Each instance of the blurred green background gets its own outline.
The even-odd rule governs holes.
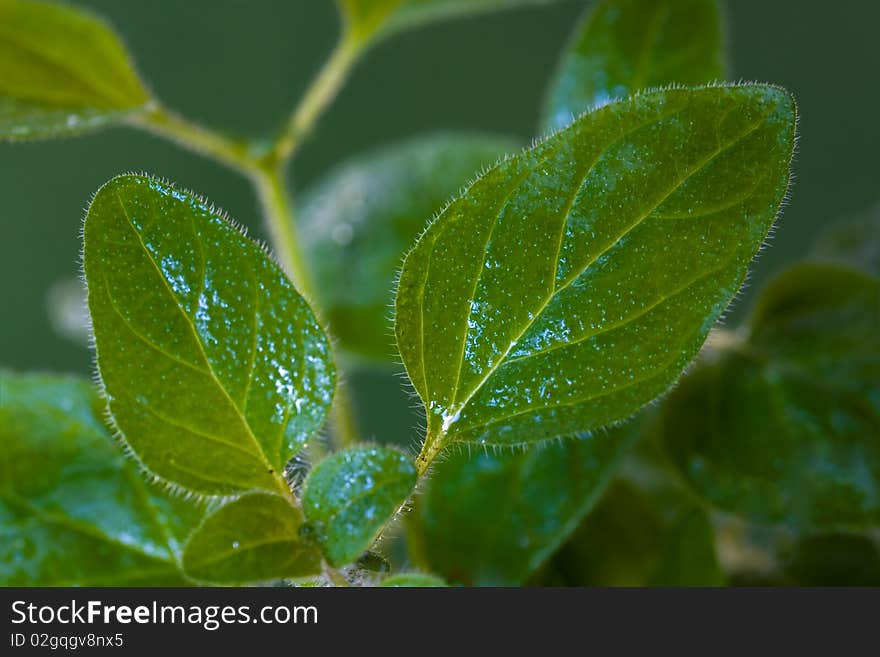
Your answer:
[[[727,18],[733,79],[777,82],[795,92],[801,109],[800,142],[792,199],[768,249],[763,252],[732,317],[740,316],[750,297],[768,276],[805,253],[818,230],[875,204],[880,198],[876,157],[880,144],[877,27],[880,23],[880,3],[846,0],[833,3],[727,0]],[[302,189],[343,159],[389,141],[440,130],[480,130],[529,138],[533,134],[544,89],[561,49],[588,2],[570,0],[553,5],[436,24],[386,40],[367,55],[294,164],[295,189]],[[50,324],[47,293],[53,284],[78,274],[79,234],[83,211],[94,191],[109,178],[124,171],[148,171],[206,196],[262,237],[254,199],[245,180],[217,165],[142,133],[120,128],[73,140],[0,146],[2,320],[0,324],[0,366],[87,373],[92,370],[89,349],[57,334]],[[112,22],[128,44],[146,81],[171,108],[215,127],[255,137],[275,132],[335,41],[337,22],[333,0],[190,0],[186,2],[93,0],[75,3],[92,8]],[[353,376],[366,437],[414,442],[409,402],[395,376],[374,373]],[[388,422],[405,415],[410,421]]]

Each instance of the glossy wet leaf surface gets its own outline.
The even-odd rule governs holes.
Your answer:
[[[530,5],[550,4],[556,0],[336,0],[347,27],[358,41],[365,41],[434,20]]]
[[[105,387],[111,413],[129,446],[151,472],[183,488],[207,494],[229,494],[254,488],[286,493],[289,489],[281,474],[286,463],[323,424],[335,386],[335,373],[329,343],[313,314],[275,262],[260,247],[196,197],[149,177],[128,175],[113,179],[98,192],[89,209],[84,228],[84,264],[100,374]]]
[[[583,112],[644,89],[673,85],[697,85],[725,79],[724,43],[720,12],[717,0],[603,0],[592,6],[575,33],[573,43],[563,54],[558,73],[549,90],[542,126],[546,130],[562,128]]]
[[[756,522],[822,529],[849,529],[880,525],[880,281],[862,273],[833,266],[803,265],[781,275],[762,293],[750,325],[750,335],[711,356],[683,380],[682,384],[664,403],[662,432],[672,458],[692,487],[712,504]]]
[[[416,484],[416,471],[409,457],[395,449],[380,447],[357,447],[334,454],[315,466],[306,480],[302,499],[303,509],[308,522],[305,534],[320,545],[329,563],[335,566],[341,566],[352,562],[367,549],[409,496]]]
[[[418,465],[422,470],[447,444],[458,441],[487,445],[519,445],[604,426],[627,417],[667,389],[679,376],[741,284],[748,265],[771,226],[787,188],[796,114],[791,96],[778,88],[757,85],[649,92],[586,114],[566,129],[486,173],[440,215],[406,257],[396,298],[396,338],[408,373],[427,410],[428,433]]]
[[[187,584],[178,565],[183,543],[189,531],[196,526],[203,511],[198,506],[168,494],[142,477],[133,461],[125,457],[100,419],[100,402],[91,383],[71,377],[32,374],[22,375],[0,371],[0,584],[6,586],[128,586],[183,585]]]
[[[231,501],[210,514],[187,542],[183,557],[183,566],[188,575],[197,581],[219,584],[257,583],[286,578],[294,579],[316,575],[321,572],[321,557],[316,549],[300,540],[299,535],[303,520],[301,511],[287,498],[272,493],[252,492]]]
[[[417,497],[418,511],[412,538],[418,546],[420,565],[445,577],[450,581],[470,585],[520,585],[566,540],[601,496],[622,456],[635,438],[634,427],[628,426],[588,437],[573,438],[520,452],[505,451],[498,454],[477,449],[452,453],[434,465],[423,495]]]
[[[384,579],[380,584],[381,587],[406,587],[429,588],[446,587],[447,585],[442,579],[433,575],[420,573],[401,573]]]
[[[123,45],[108,26],[87,12],[58,4],[20,0],[0,0],[0,139],[19,140],[45,138],[79,133],[119,120],[129,113],[143,108],[149,100],[149,95],[137,75]]]
[[[346,350],[379,361],[398,360],[390,317],[396,279],[404,256],[432,217],[480,171],[518,148],[515,140],[498,137],[451,133],[412,139],[357,158],[333,171],[305,194],[299,213],[300,232],[314,278],[320,284],[322,313],[329,323],[332,332]]]

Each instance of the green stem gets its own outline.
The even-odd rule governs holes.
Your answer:
[[[294,217],[293,203],[286,184],[285,168],[281,167],[266,168],[258,167],[249,173],[259,200],[269,238],[279,262],[294,282],[300,293],[311,301],[315,298],[309,271],[297,236]]]
[[[324,567],[324,571],[330,582],[337,587],[349,587],[352,585],[342,573],[325,562]]]
[[[335,440],[336,449],[343,449],[353,446],[358,442],[359,432],[357,425],[356,413],[346,386],[343,382],[337,386],[331,417]]]
[[[276,141],[272,154],[276,161],[284,163],[289,161],[305,136],[311,132],[319,118],[339,92],[349,73],[363,51],[362,43],[351,37],[348,33],[344,33],[331,54],[307,90],[288,120],[284,130]]]
[[[257,162],[246,142],[223,134],[187,120],[154,101],[150,111],[133,114],[127,121],[129,125],[143,129],[156,135],[170,140],[184,147],[223,164],[242,174],[250,176],[257,166]]]

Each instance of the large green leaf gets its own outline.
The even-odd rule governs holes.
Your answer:
[[[324,460],[313,469],[306,480],[302,497],[303,509],[308,520],[307,533],[317,541],[331,565],[342,566],[353,562],[367,549],[409,496],[416,483],[416,472],[411,460],[398,450],[381,447],[357,447],[334,454]]]
[[[91,384],[75,378],[45,375],[18,375],[0,371],[0,576],[0,586],[124,585],[129,586],[177,585],[186,584],[178,564],[183,541],[201,517],[201,510],[193,504],[171,496],[142,477],[133,461],[126,459],[99,418],[100,402]]]
[[[315,278],[322,289],[321,306],[333,332],[346,350],[380,361],[397,359],[388,317],[395,281],[403,257],[430,219],[484,167],[495,163],[505,154],[518,149],[515,140],[481,135],[441,134],[407,141],[358,158],[334,171],[306,194],[299,213],[303,245]]]
[[[418,514],[410,536],[416,557],[427,568],[450,580],[470,585],[521,585],[566,539],[601,496],[623,454],[637,437],[637,427],[629,425],[619,429],[531,448],[524,452],[505,451],[498,453],[480,451],[472,454],[465,449],[436,464],[423,496],[418,497]]]
[[[186,544],[183,559],[183,566],[188,575],[198,581],[220,584],[256,583],[285,578],[295,579],[315,575],[321,573],[321,556],[315,548],[300,540],[299,535],[302,524],[302,513],[289,498],[272,493],[252,492],[243,495],[208,515]]]
[[[282,474],[285,464],[322,425],[332,398],[336,377],[329,344],[310,309],[275,262],[261,248],[201,200],[150,177],[128,175],[113,179],[97,193],[88,211],[84,231],[84,267],[89,290],[88,300],[94,329],[98,366],[114,422],[139,460],[154,474],[184,488],[207,494],[229,494],[256,488],[289,494]]]
[[[406,369],[427,410],[427,437],[417,465],[422,471],[447,444],[458,441],[487,445],[510,445],[534,442],[607,425],[631,415],[675,382],[741,284],[749,262],[769,231],[786,191],[794,141],[795,109],[791,96],[776,87],[751,85],[649,92],[584,115],[566,129],[490,170],[449,206],[425,232],[405,260],[396,298],[396,336]]]
[[[550,88],[542,124],[548,130],[563,127],[583,112],[644,89],[677,84],[694,85],[707,83],[726,78],[723,33],[718,0],[601,0],[588,12],[582,25],[577,28],[572,45],[564,52],[556,78]]]
[[[429,21],[457,16],[528,5],[548,4],[556,0],[336,0],[346,29],[357,42],[364,42],[380,37],[384,37],[398,30],[414,27]]]
[[[85,11],[59,5],[24,0],[0,0],[0,139],[33,139],[74,134],[118,120],[148,104],[149,95],[134,70],[127,52],[109,27]]]
[[[876,278],[833,266],[805,265],[793,268],[775,280],[761,296],[747,338],[729,340],[725,349],[711,354],[663,404],[662,435],[677,466],[694,489],[714,505],[758,522],[822,529],[880,526],[880,283]]]

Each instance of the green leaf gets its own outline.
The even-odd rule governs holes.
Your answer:
[[[663,405],[662,435],[673,460],[692,487],[710,503],[756,522],[817,529],[847,529],[880,525],[880,281],[861,273],[825,265],[804,265],[793,268],[776,279],[761,296],[745,339],[731,339],[689,375]]]
[[[446,587],[447,585],[442,579],[434,575],[419,573],[400,573],[384,579],[380,584],[381,587],[408,587],[425,588]]]
[[[504,154],[518,149],[515,140],[481,135],[450,134],[416,138],[360,157],[332,172],[306,195],[299,212],[303,249],[321,289],[322,311],[335,335],[347,350],[374,360],[387,361],[397,357],[388,319],[394,284],[403,258],[430,218],[482,168],[498,161]]]
[[[410,538],[420,555],[415,555],[424,567],[448,579],[468,585],[518,585],[523,583],[568,537],[601,496],[622,456],[638,435],[635,424],[620,429],[534,447],[525,452],[480,452],[471,454],[465,450],[437,463],[423,495],[418,498],[418,524]]]
[[[646,93],[587,114],[532,149],[503,162],[481,177],[434,221],[405,259],[396,299],[396,334],[404,365],[427,410],[427,436],[417,464],[421,471],[451,441],[503,446],[530,443],[601,427],[625,418],[669,388],[698,351],[707,334],[742,283],[749,261],[763,242],[785,195],[794,140],[795,107],[788,93],[770,86],[750,85]]]
[[[256,583],[285,578],[294,579],[316,575],[322,571],[320,552],[298,538],[303,521],[302,513],[289,498],[272,493],[252,492],[243,495],[208,515],[186,544],[183,557],[183,566],[188,575],[198,581],[220,584]]]
[[[698,85],[724,79],[726,75],[723,29],[717,0],[601,0],[589,11],[576,31],[573,42],[563,54],[558,72],[548,94],[542,125],[547,130],[564,127],[581,113],[645,89],[673,84]]]
[[[128,114],[143,108],[151,99],[135,71],[129,56],[121,42],[106,24],[85,11],[59,5],[22,0],[0,0],[0,139],[15,140],[46,138],[80,133],[122,119]]]
[[[89,209],[84,228],[84,264],[100,374],[114,422],[137,457],[153,474],[182,487],[199,493],[228,495],[253,488],[290,494],[282,474],[284,466],[322,426],[336,383],[329,343],[311,311],[273,260],[210,207],[195,197],[149,177],[128,175],[113,179],[98,191]]]
[[[878,206],[852,219],[832,225],[816,239],[811,255],[811,259],[836,263],[850,267],[859,268],[876,276],[880,276],[880,204]]]
[[[829,533],[804,536],[797,541],[786,558],[783,566],[786,579],[785,583],[803,586],[880,586],[880,542],[866,535],[841,533]]]
[[[307,533],[319,543],[329,563],[334,566],[343,566],[356,560],[372,543],[411,493],[416,483],[416,471],[409,458],[395,449],[380,447],[358,447],[334,454],[315,466],[306,480],[302,497],[303,510],[308,521]]]
[[[714,548],[712,529],[704,512],[684,502],[680,497],[661,501],[640,486],[625,479],[615,481],[563,548],[557,554],[536,583],[544,585],[593,586],[717,586],[725,583]]]
[[[0,510],[0,586],[146,586],[186,584],[179,565],[182,542],[201,517],[201,509],[182,499],[174,497],[142,478],[134,462],[126,459],[99,418],[100,401],[90,383],[71,377],[43,375],[20,375],[0,371]]]
[[[365,42],[385,37],[394,32],[404,29],[408,29],[430,21],[529,5],[548,4],[556,0],[336,0],[341,13],[346,31],[357,42]]]

